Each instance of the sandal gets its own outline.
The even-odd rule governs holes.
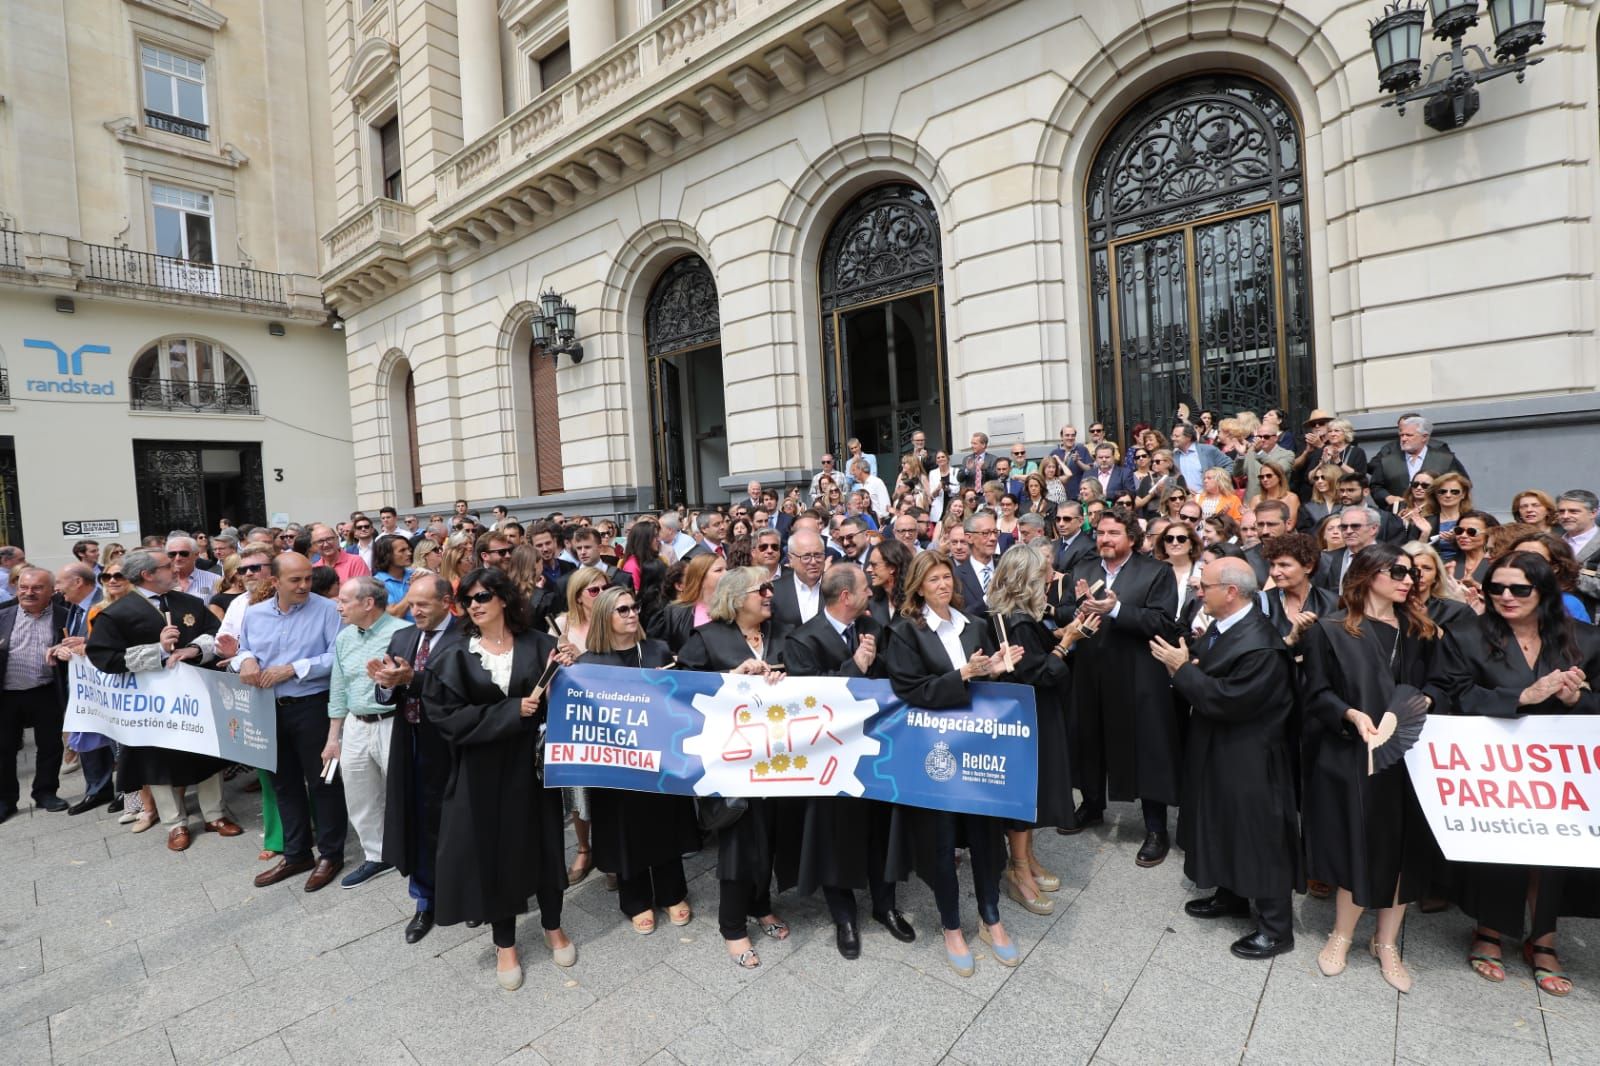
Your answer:
[[[772,939],[780,941],[788,939],[790,932],[789,926],[781,920],[776,920],[770,923],[758,922],[763,934]]]
[[[1505,979],[1504,959],[1501,955],[1491,956],[1484,953],[1471,951],[1479,943],[1494,946],[1498,951],[1501,947],[1501,939],[1495,935],[1476,928],[1469,946],[1468,963],[1474,972],[1484,979],[1493,983],[1502,983]]]
[[[1529,941],[1524,943],[1523,950],[1524,960],[1532,970],[1536,984],[1542,992],[1555,997],[1565,997],[1572,991],[1572,982],[1566,973],[1558,968],[1539,966],[1534,962],[1534,958],[1541,955],[1556,959],[1557,953],[1553,947],[1537,945]],[[1556,982],[1565,982],[1565,989],[1561,988]]]
[[[1324,947],[1317,957],[1317,965],[1321,973],[1327,977],[1337,976],[1345,971],[1347,963],[1347,954],[1352,942],[1350,938],[1336,932],[1330,934]],[[1336,954],[1330,955],[1331,948]]]
[[[693,917],[693,912],[691,907],[685,899],[678,904],[667,908],[667,914],[672,925],[681,927],[689,924]]]
[[[648,935],[654,932],[656,927],[656,921],[653,909],[633,916],[630,920],[634,930],[641,935]]]
[[[1381,944],[1374,938],[1370,944],[1370,953],[1380,964],[1380,971],[1385,981],[1401,993],[1409,993],[1413,983],[1411,976],[1402,961],[1398,947],[1394,944]]]
[[[752,970],[760,966],[760,960],[753,947],[731,957],[738,967],[745,970]]]
[[[265,862],[279,857],[280,852],[263,849],[258,855],[258,861]]]
[[[567,871],[567,883],[569,887],[579,884],[593,871],[592,860],[588,859],[591,849],[580,847],[571,865]]]
[[[152,813],[141,813],[131,825],[130,832],[136,834],[145,832],[154,826],[158,823],[158,819],[156,815]]]

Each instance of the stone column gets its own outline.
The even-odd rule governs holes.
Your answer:
[[[568,20],[569,44],[573,70],[576,71],[594,61],[618,41],[614,5],[608,0],[568,0]]]
[[[463,141],[468,144],[486,132],[504,117],[499,33],[500,25],[495,0],[457,0],[457,12]]]

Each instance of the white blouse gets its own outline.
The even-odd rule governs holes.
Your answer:
[[[491,653],[483,644],[480,637],[474,636],[469,641],[469,650],[476,655],[496,686],[504,693],[509,694],[509,684],[512,673],[514,648],[500,654]]]
[[[942,644],[953,668],[958,671],[965,665],[967,658],[961,643],[961,634],[968,621],[963,613],[951,607],[949,620],[941,619],[931,607],[925,606],[923,610],[925,623]]]

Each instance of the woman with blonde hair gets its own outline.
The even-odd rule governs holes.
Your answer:
[[[1456,542],[1455,528],[1466,513],[1475,510],[1471,496],[1472,483],[1463,473],[1447,472],[1433,477],[1423,506],[1409,514],[1401,514],[1410,522],[1409,539],[1421,540],[1435,544],[1441,558],[1447,563],[1453,562],[1460,551]]]
[[[1203,473],[1203,485],[1199,500],[1203,515],[1207,517],[1218,514],[1228,515],[1237,526],[1241,513],[1241,501],[1234,490],[1231,472],[1222,467],[1212,467]]]
[[[676,653],[684,647],[693,631],[712,619],[711,606],[716,588],[728,567],[722,556],[706,553],[687,560],[681,587],[676,599],[663,610],[661,618],[661,637]]]
[[[451,584],[452,588],[458,588],[460,580],[469,569],[470,542],[452,537],[449,543],[442,549],[438,573]]]
[[[1044,457],[1037,472],[1045,480],[1045,493],[1050,502],[1058,506],[1068,500],[1067,484],[1069,479],[1065,467],[1059,458],[1052,454]]]
[[[1518,493],[1511,502],[1511,515],[1515,521],[1538,527],[1541,532],[1548,532],[1555,528],[1556,520],[1556,505],[1554,499],[1548,494],[1538,489],[1527,489]]]
[[[1411,598],[1420,603],[1431,619],[1442,628],[1451,628],[1473,617],[1473,610],[1469,605],[1468,590],[1453,578],[1433,547],[1421,541],[1409,541],[1401,549],[1411,558],[1418,575]]]
[[[1313,523],[1319,523],[1340,508],[1340,502],[1338,496],[1338,481],[1343,472],[1341,467],[1334,464],[1323,464],[1316,467],[1308,477],[1311,489],[1310,496],[1304,503],[1307,513]]]

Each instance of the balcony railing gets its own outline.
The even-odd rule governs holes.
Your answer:
[[[10,266],[19,267],[24,265],[21,253],[19,234],[15,231],[8,229],[0,228],[0,267]]]
[[[8,370],[4,368],[0,368],[0,402],[7,402],[10,400],[9,389],[9,377]]]
[[[218,414],[258,414],[256,387],[248,384],[191,383],[134,377],[129,380],[130,407],[134,410],[155,410]]]
[[[282,275],[248,268],[206,263],[87,243],[84,278],[148,289],[230,299],[246,303],[281,305],[286,303]]]
[[[145,125],[150,128],[203,141],[209,141],[209,129],[207,125],[164,113],[147,109],[145,113]]]

